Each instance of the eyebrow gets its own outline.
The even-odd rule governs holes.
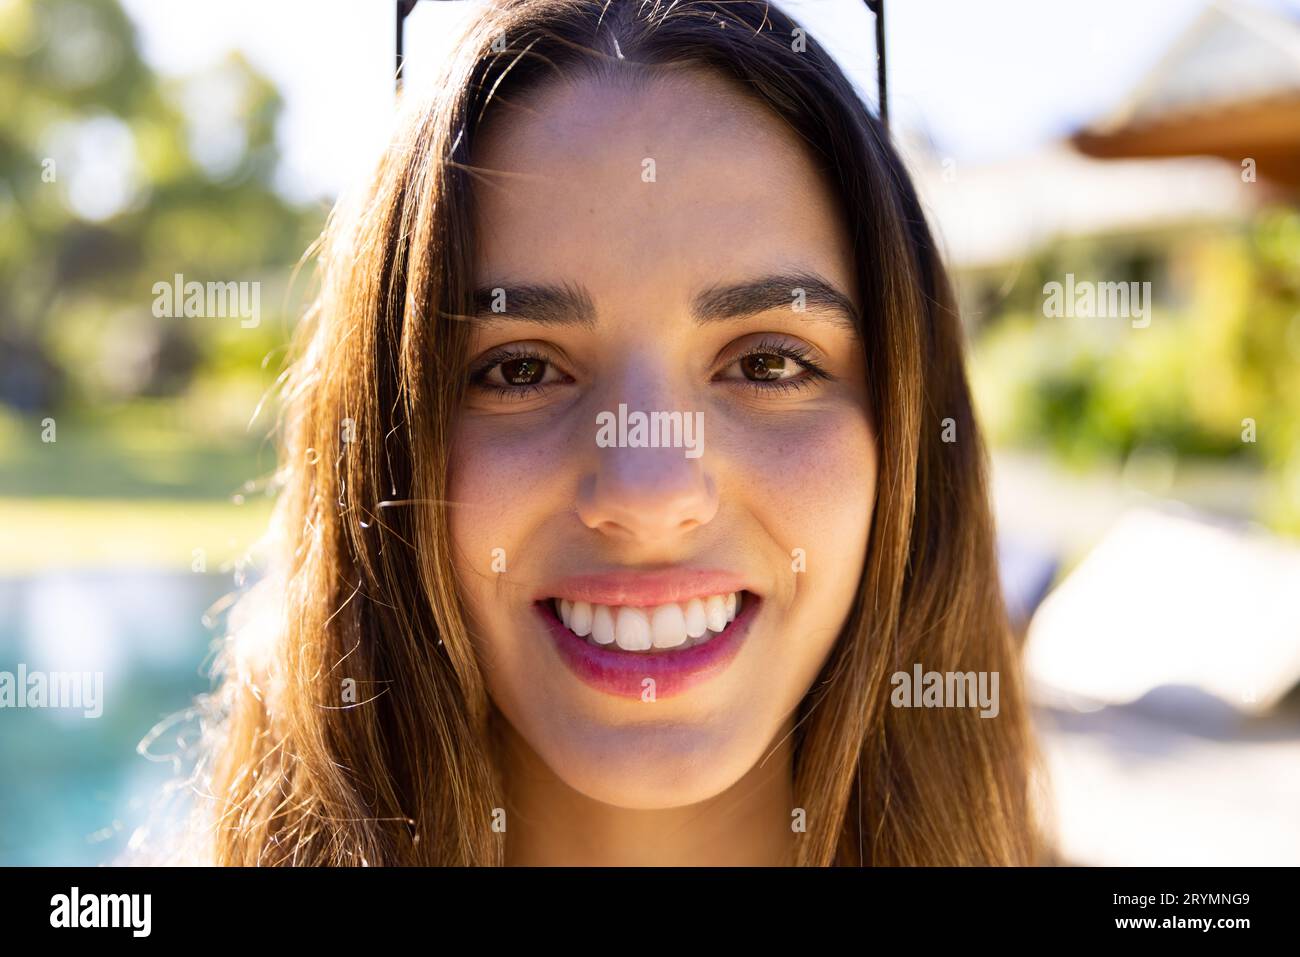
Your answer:
[[[582,286],[570,283],[556,284],[501,284],[475,289],[473,296],[474,306],[473,319],[484,324],[505,320],[523,320],[549,324],[594,327],[596,320],[596,309],[590,296]],[[499,301],[504,308],[500,310],[493,308]]]
[[[859,328],[858,312],[851,299],[827,279],[813,272],[794,272],[769,275],[732,284],[714,285],[697,294],[691,304],[691,316],[697,324],[737,320],[777,309],[793,309],[800,291],[806,318],[832,322],[856,336]],[[596,310],[591,296],[581,285],[567,282],[559,284],[503,284],[475,289],[473,319],[484,324],[507,319],[592,328],[596,325]],[[503,300],[504,310],[495,311],[493,305]]]
[[[858,312],[851,299],[828,280],[810,271],[772,275],[735,284],[713,286],[697,295],[692,305],[692,315],[699,324],[740,319],[777,309],[794,309],[798,294],[802,292],[802,306],[809,318],[824,318],[844,327],[852,334],[858,335]]]

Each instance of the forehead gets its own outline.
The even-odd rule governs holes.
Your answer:
[[[561,280],[579,276],[590,286],[716,281],[727,274],[806,267],[852,287],[847,234],[832,189],[810,150],[782,120],[722,77],[704,71],[694,70],[628,87],[587,79],[551,84],[521,100],[500,103],[476,150],[476,279]]]

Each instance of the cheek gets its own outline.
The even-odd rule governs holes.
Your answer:
[[[753,516],[784,554],[786,585],[777,597],[777,639],[787,662],[778,697],[793,707],[822,668],[852,608],[865,563],[875,498],[877,467],[876,442],[864,411],[856,404],[815,411],[791,427],[764,431],[769,441],[752,443],[743,471],[747,479],[743,496]]]
[[[822,409],[761,431],[762,440],[737,443],[736,462],[743,462],[744,497],[770,535],[789,552],[802,548],[809,570],[833,571],[835,579],[856,578],[864,559],[875,494],[877,463],[874,437],[864,413],[857,406],[844,405]]]
[[[562,506],[561,496],[564,483],[555,480],[564,463],[564,450],[555,429],[542,425],[500,427],[471,419],[461,424],[456,433],[450,459],[448,494],[452,504],[448,514],[454,541],[481,545],[490,539],[497,543],[490,547],[507,547],[535,528],[537,523]],[[472,552],[466,558],[481,559],[485,556]]]
[[[448,522],[453,545],[455,569],[466,605],[480,623],[491,623],[500,609],[500,599],[514,587],[523,587],[527,582],[519,567],[528,551],[526,544],[541,532],[547,520],[564,511],[558,497],[564,484],[554,478],[564,459],[545,429],[510,429],[507,434],[487,424],[468,421],[459,427],[452,447],[448,478]]]

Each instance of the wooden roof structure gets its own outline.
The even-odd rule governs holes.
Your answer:
[[[1236,0],[1217,0],[1201,14],[1118,107],[1073,135],[1070,143],[1084,155],[1101,159],[1189,156],[1216,156],[1238,164],[1253,159],[1258,177],[1290,191],[1300,192],[1300,16]]]

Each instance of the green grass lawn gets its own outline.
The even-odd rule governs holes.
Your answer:
[[[90,499],[40,497],[0,499],[0,574],[12,575],[71,568],[141,566],[160,568],[192,569],[200,558],[205,571],[217,573],[233,569],[233,563],[264,533],[269,519],[271,501],[261,495],[239,506],[227,500]]]
[[[209,428],[196,415],[174,405],[132,405],[80,417],[57,417],[55,442],[41,442],[41,416],[0,415],[0,574],[22,574],[59,568],[133,565],[190,569],[200,557],[209,572],[221,572],[259,538],[267,526],[272,500],[264,493],[264,481],[275,465],[274,447],[256,437]]]

